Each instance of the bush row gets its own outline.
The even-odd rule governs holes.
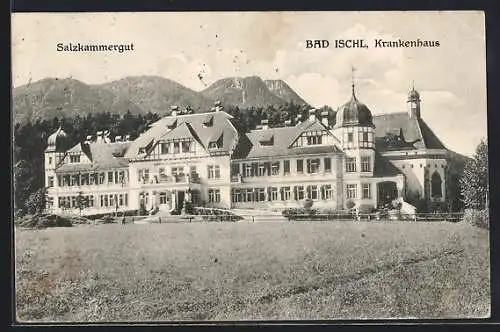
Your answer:
[[[462,219],[464,223],[470,224],[474,226],[486,229],[489,229],[489,210],[483,210],[467,209],[464,211],[464,215]]]

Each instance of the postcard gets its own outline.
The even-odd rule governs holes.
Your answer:
[[[485,27],[483,11],[305,12],[184,12],[12,13],[12,111],[14,170],[15,319],[18,323],[85,322],[210,322],[324,320],[474,319],[491,317]]]

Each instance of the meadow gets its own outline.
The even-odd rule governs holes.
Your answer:
[[[115,322],[120,321],[250,320],[428,318],[488,318],[490,311],[489,231],[461,223],[345,222],[294,222],[288,223],[200,223],[83,225],[73,227],[15,231],[16,287],[16,308],[19,321]]]

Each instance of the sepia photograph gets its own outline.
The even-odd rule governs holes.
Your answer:
[[[210,322],[332,320],[482,319],[491,316],[485,15],[480,11],[282,12],[115,12],[15,13],[11,14],[13,196],[14,310],[16,323]]]

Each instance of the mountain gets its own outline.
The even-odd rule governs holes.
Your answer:
[[[207,111],[216,100],[220,100],[225,105],[244,107],[265,107],[269,105],[279,106],[288,102],[305,103],[285,82],[279,80],[265,81],[258,77],[234,78],[227,78],[219,80],[201,92],[194,91],[172,80],[156,76],[133,76],[102,84],[89,85],[74,79],[46,78],[36,82],[13,88],[13,103],[14,123],[21,123],[38,119],[50,119],[56,117],[72,117],[77,114],[84,115],[91,113],[108,112],[119,114],[124,114],[128,111],[134,114],[151,112],[163,115],[169,111],[171,106],[176,105],[180,107],[190,106],[195,112]]]
[[[264,82],[270,91],[275,95],[288,102],[301,105],[303,104],[307,104],[287,83],[282,80],[265,80]]]
[[[264,107],[270,105],[278,106],[286,104],[288,101],[299,100],[303,103],[306,103],[282,81],[270,81],[267,83],[256,76],[241,78],[237,77],[220,79],[201,92],[205,97],[215,100],[220,100],[223,105],[237,106],[245,108],[250,107]],[[271,91],[269,86],[272,86],[275,92]],[[274,92],[281,93],[282,97]]]
[[[112,96],[103,92],[98,91],[92,87],[77,80],[70,79],[46,78],[39,81],[26,85],[18,87],[13,90],[13,98],[14,122],[23,122],[40,118],[51,118],[55,116],[81,114],[85,114],[107,110]]]
[[[180,107],[185,107],[189,105],[194,111],[205,111],[207,107],[213,103],[213,100],[172,80],[155,76],[138,76],[134,77],[129,77],[108,83],[95,86],[104,92],[111,93],[114,97],[112,105],[120,105],[120,103],[132,103],[145,112],[151,111],[153,113],[163,114],[170,110],[170,106],[176,105]]]

